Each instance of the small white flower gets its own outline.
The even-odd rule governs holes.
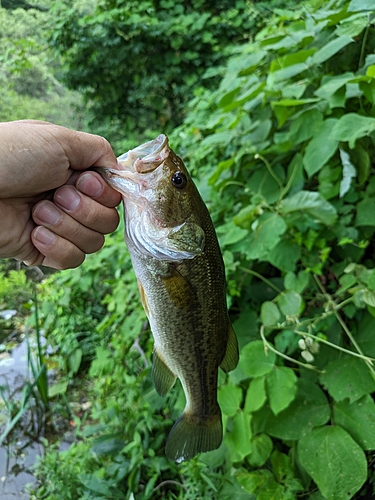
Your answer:
[[[298,344],[299,348],[302,350],[306,350],[306,346],[307,347],[304,339],[300,338],[302,339],[299,339]]]
[[[301,356],[305,359],[306,362],[310,363],[314,361],[314,357],[312,353],[306,350],[304,350],[301,352]]]

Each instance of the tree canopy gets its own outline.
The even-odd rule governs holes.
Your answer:
[[[64,6],[57,10],[56,19],[50,39],[57,52],[64,57],[65,64],[64,81],[70,88],[80,90],[90,104],[96,120],[120,120],[123,126],[140,131],[161,127],[168,131],[182,122],[185,105],[194,94],[194,90],[200,87],[214,88],[218,82],[217,75],[209,73],[212,68],[220,66],[225,60],[231,46],[243,44],[254,36],[255,28],[266,8],[264,3],[256,6],[245,0],[230,1],[186,0],[101,0],[93,10],[86,10],[80,2],[71,8]]]

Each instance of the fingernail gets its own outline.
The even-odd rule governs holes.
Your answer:
[[[52,232],[46,228],[42,226],[38,226],[35,230],[33,234],[34,238],[41,243],[46,245],[50,245],[54,243],[56,239],[56,235]]]
[[[57,191],[55,195],[54,200],[57,204],[68,210],[72,211],[76,209],[80,203],[81,199],[78,193],[74,187],[66,186],[61,188]]]
[[[99,196],[103,192],[104,188],[103,184],[96,178],[96,176],[90,173],[82,174],[79,178],[76,184],[77,189],[78,189],[83,193],[89,196],[94,198]]]
[[[61,215],[60,211],[50,202],[40,203],[36,208],[34,212],[34,217],[36,217],[40,220],[48,224],[53,225],[57,224],[60,221]]]

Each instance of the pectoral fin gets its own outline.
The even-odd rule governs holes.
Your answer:
[[[227,373],[233,370],[237,365],[239,358],[238,344],[236,335],[231,324],[229,324],[228,337],[225,355],[220,365],[222,370]]]
[[[151,372],[154,385],[156,390],[160,396],[164,397],[172,387],[174,385],[176,378],[175,376],[162,359],[156,349],[154,347],[153,355],[153,359],[152,370]]]
[[[194,289],[186,278],[175,268],[171,268],[169,276],[165,277],[162,277],[166,290],[174,305],[180,309],[185,309],[191,307],[197,300],[197,295]]]
[[[137,282],[141,300],[144,310],[148,318],[149,318],[149,312],[150,314],[149,307],[147,297],[143,286],[140,280],[138,278]]]

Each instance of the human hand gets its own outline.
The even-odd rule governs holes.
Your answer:
[[[117,169],[117,161],[109,143],[102,137],[72,130],[49,123],[36,121],[0,122],[0,257],[13,257],[24,262],[28,265],[43,265],[59,269],[75,268],[82,263],[86,254],[99,250],[104,242],[104,235],[115,230],[118,224],[118,215],[115,208],[120,202],[121,196],[106,184],[98,174],[91,171],[80,173],[92,166],[102,166]]]

